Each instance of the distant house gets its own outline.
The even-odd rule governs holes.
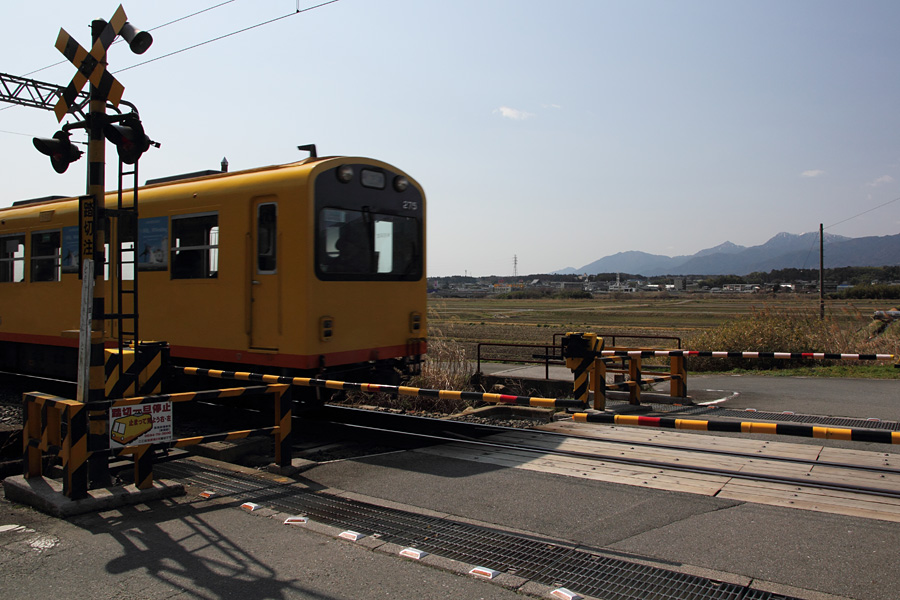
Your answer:
[[[723,285],[723,291],[733,293],[751,293],[759,291],[759,286],[754,284],[743,284],[732,283]]]

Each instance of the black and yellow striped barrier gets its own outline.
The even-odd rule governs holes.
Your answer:
[[[470,401],[479,401],[495,404],[512,404],[522,406],[563,409],[568,408],[585,408],[585,402],[572,399],[559,399],[464,391],[443,390],[376,384],[348,382],[310,378],[282,376],[206,369],[194,367],[171,367],[187,375],[206,376],[215,378],[270,383],[279,383],[299,386],[376,393],[385,393],[403,396],[413,396]]]
[[[573,421],[638,426],[657,427],[674,429],[719,432],[785,435],[814,438],[892,444],[900,444],[900,432],[896,432],[857,428],[838,428],[799,424],[686,419],[631,415],[618,415],[610,413],[577,413],[573,415]]]
[[[602,350],[599,355],[605,357],[639,357],[643,358],[658,357],[698,357],[721,358],[770,359],[796,360],[800,359],[821,360],[845,360],[878,361],[892,360],[897,357],[892,354],[838,353],[816,352],[754,352],[732,351],[703,351],[681,350],[638,350]]]
[[[268,385],[156,395],[121,399],[113,401],[109,404],[110,408],[119,408],[159,402],[180,402],[201,401],[210,402],[216,400],[265,395],[272,395],[274,399],[274,411],[276,422],[274,426],[182,438],[160,443],[127,445],[112,451],[117,455],[134,455],[134,476],[135,484],[138,489],[146,489],[152,486],[153,478],[154,450],[166,448],[181,448],[204,443],[233,440],[264,436],[273,436],[275,440],[275,463],[282,467],[291,466],[292,424],[292,414],[290,385],[273,383]]]
[[[63,478],[63,494],[72,499],[86,498],[88,489],[88,412],[85,405],[79,402],[50,395],[33,392],[24,394],[23,460],[26,478],[38,477],[42,476],[43,452],[57,452],[62,462]]]
[[[231,440],[262,436],[273,436],[275,441],[275,463],[283,467],[291,465],[292,425],[292,404],[289,384],[274,384],[162,395],[146,396],[85,404],[77,401],[34,392],[24,395],[23,459],[26,478],[42,477],[43,453],[57,453],[62,460],[63,480],[63,495],[73,499],[87,498],[89,488],[89,460],[100,458],[107,463],[109,455],[134,456],[134,479],[137,489],[146,489],[152,486],[154,457],[157,449],[186,447],[207,442]],[[161,443],[125,445],[114,449],[92,450],[88,444],[88,413],[107,414],[110,409],[164,402],[211,401],[221,399],[271,395],[274,401],[275,424],[270,427],[242,430],[176,439]]]

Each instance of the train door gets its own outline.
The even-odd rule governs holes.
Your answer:
[[[252,216],[251,239],[250,299],[251,307],[250,346],[255,349],[268,350],[277,350],[281,328],[280,281],[277,246],[278,236],[278,205],[274,196],[254,198],[251,204]]]

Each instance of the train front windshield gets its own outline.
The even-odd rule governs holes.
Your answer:
[[[315,183],[316,226],[316,271],[319,278],[324,280],[381,281],[416,281],[422,278],[424,257],[422,239],[424,206],[420,192],[403,177],[382,169],[366,165],[344,165],[319,173]]]

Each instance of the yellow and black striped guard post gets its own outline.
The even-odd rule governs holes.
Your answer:
[[[105,349],[105,398],[123,398],[133,396],[146,396],[160,393],[162,380],[168,354],[168,346],[164,343],[139,343],[131,348]]]
[[[586,404],[589,398],[589,385],[591,368],[598,357],[599,338],[593,333],[569,332],[563,340],[563,355],[566,359],[566,365],[574,374],[573,394],[575,399]]]
[[[73,500],[87,497],[88,487],[88,411],[83,403],[50,395],[35,393],[28,393],[23,396],[25,421],[23,431],[25,478],[38,477],[42,476],[42,451],[49,451],[58,448],[63,470],[63,494]]]
[[[83,403],[72,402],[67,404],[64,416],[66,427],[66,434],[63,440],[61,455],[63,464],[63,494],[74,500],[88,497],[88,461],[90,454],[88,447],[88,411]]]

